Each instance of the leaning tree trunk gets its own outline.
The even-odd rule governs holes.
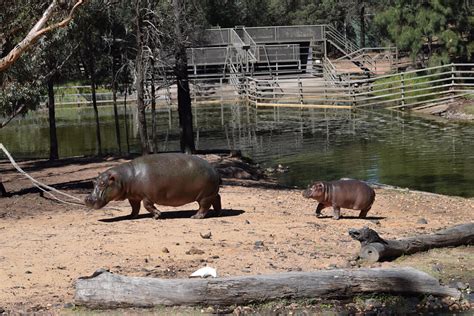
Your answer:
[[[298,272],[210,279],[164,279],[140,277],[129,277],[113,274],[103,270],[99,270],[90,277],[79,278],[75,284],[76,289],[74,299],[76,304],[94,308],[109,308],[129,306],[134,307],[151,307],[157,305],[219,305],[224,306],[266,301],[289,298],[293,299],[318,297],[330,299],[347,298],[362,294],[377,293],[385,293],[409,295],[421,295],[450,296],[458,299],[461,293],[456,289],[440,285],[438,280],[431,276],[413,268],[405,267],[401,268],[351,269],[327,270],[311,272]]]
[[[173,0],[173,8],[175,19],[175,26],[176,48],[175,57],[176,61],[175,68],[175,72],[177,83],[178,105],[179,121],[181,130],[180,135],[180,143],[181,151],[189,154],[195,152],[192,112],[188,78],[188,70],[186,49],[185,42],[185,35],[183,29],[183,23],[185,23],[184,8],[184,0]]]
[[[455,226],[430,234],[420,235],[413,237],[397,240],[385,240],[380,237],[377,232],[367,227],[360,229],[353,229],[349,230],[349,235],[354,239],[360,241],[361,247],[359,257],[364,260],[372,262],[393,260],[403,255],[407,255],[422,251],[425,251],[433,248],[448,247],[474,244],[474,223],[469,223]]]
[[[59,158],[58,149],[57,132],[56,128],[55,107],[55,103],[54,84],[53,79],[54,78],[50,77],[47,82],[48,92],[48,110],[50,145],[50,150],[49,159],[54,160]]]
[[[144,54],[143,47],[145,43],[143,36],[142,27],[142,10],[140,0],[136,0],[136,11],[137,35],[136,33],[137,41],[137,53],[135,66],[136,76],[137,103],[138,115],[138,126],[142,150],[142,154],[146,154],[150,153],[148,137],[145,111],[146,107],[144,100],[144,85],[145,71],[144,66],[145,60],[143,54]]]

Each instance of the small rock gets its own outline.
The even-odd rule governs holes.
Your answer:
[[[328,267],[328,269],[337,269],[337,265],[335,264],[330,264]]]
[[[444,268],[444,267],[441,263],[437,263],[432,266],[432,270],[436,272],[441,272],[439,273],[443,272]]]
[[[32,274],[32,271],[28,270],[24,272],[26,273],[24,274]]]
[[[67,303],[62,306],[66,309],[70,309],[75,307],[75,304],[71,303]]]
[[[186,251],[185,254],[190,255],[199,255],[204,254],[204,251],[194,247],[193,245],[190,250]]]
[[[375,308],[379,308],[382,307],[382,303],[378,300],[372,298],[364,301],[364,305],[367,307]]]
[[[250,221],[246,220],[245,219],[245,224],[250,224]]]
[[[371,222],[379,226],[381,225],[380,221],[378,220],[370,220]]]
[[[209,232],[204,234],[200,233],[201,238],[206,239],[210,239],[212,235],[212,234],[213,233]]]
[[[167,247],[163,247],[162,250],[163,253],[169,253],[169,251]]]
[[[264,246],[264,242],[259,240],[257,241],[255,241],[254,248],[257,249],[262,248]]]
[[[0,314],[2,314],[6,312],[6,310],[4,308],[0,307]]]
[[[428,224],[428,222],[425,218],[421,218],[417,220],[417,224]]]
[[[467,289],[469,288],[469,284],[464,282],[457,282],[455,285],[457,289],[462,290],[462,291]]]

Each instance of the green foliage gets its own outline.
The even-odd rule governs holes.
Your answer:
[[[469,19],[470,11],[463,0],[430,0],[424,1],[396,0],[394,4],[384,10],[376,16],[375,21],[381,35],[394,43],[401,51],[407,51],[414,60],[419,60],[422,66],[444,64],[456,61],[466,62],[470,60],[473,47],[469,40],[472,24]]]

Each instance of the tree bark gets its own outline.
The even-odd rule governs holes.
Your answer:
[[[49,127],[50,145],[50,149],[49,160],[55,160],[59,158],[58,149],[57,132],[56,128],[55,107],[55,99],[54,88],[53,75],[47,80],[48,92],[48,101]]]
[[[6,197],[8,194],[3,184],[1,177],[0,178],[0,198],[2,197]]]
[[[179,122],[181,130],[180,133],[180,143],[181,151],[190,154],[195,152],[192,112],[187,68],[187,58],[185,42],[185,36],[182,25],[186,20],[183,13],[184,9],[184,5],[183,0],[173,0],[173,8],[175,19],[176,50],[175,55],[176,62],[175,67],[175,72],[177,83],[178,105]]]
[[[145,111],[146,107],[144,100],[144,83],[145,71],[144,66],[143,45],[145,45],[143,36],[142,25],[141,0],[136,0],[136,23],[137,31],[136,29],[137,45],[137,53],[135,66],[136,76],[137,104],[138,114],[138,126],[142,150],[142,154],[147,154],[150,152],[149,145],[146,120],[146,115]]]
[[[96,88],[95,71],[95,67],[94,62],[92,58],[90,58],[90,73],[92,101],[94,111],[94,115],[96,126],[96,143],[97,149],[96,153],[98,156],[102,156],[102,149],[101,140],[100,125],[99,116],[96,97]]]
[[[125,134],[126,140],[127,152],[129,155],[130,151],[129,134],[128,123],[127,104],[128,87],[128,83],[125,83],[124,105],[124,116]]]
[[[58,6],[58,0],[53,0],[45,11],[40,19],[29,32],[25,38],[19,43],[4,57],[0,59],[0,72],[7,70],[10,66],[14,64],[19,57],[41,37],[47,33],[57,28],[62,28],[67,26],[72,19],[76,10],[79,6],[83,4],[84,0],[77,0],[75,4],[65,19],[57,23],[53,24],[49,26],[46,26],[47,23],[54,14]]]
[[[154,61],[152,57],[151,60],[151,122],[152,126],[151,133],[151,142],[150,147],[153,153],[158,153],[157,134],[157,129],[156,108],[156,101],[155,80],[155,76],[154,71],[155,73]]]
[[[114,55],[112,52],[112,88],[113,106],[114,114],[115,128],[116,138],[119,154],[123,153],[122,152],[121,144],[120,129],[118,113],[117,102],[117,83],[115,78],[116,74],[116,70],[115,68],[116,62],[116,58],[115,60]],[[114,36],[113,42],[115,42],[115,38]]]
[[[365,6],[364,1],[361,1],[360,6],[359,20],[360,22],[360,48],[364,48],[365,46],[366,27],[365,26]]]
[[[455,226],[442,230],[436,232],[432,234],[419,235],[414,237],[397,240],[385,240],[380,237],[377,232],[367,227],[358,230],[354,229],[349,230],[349,235],[354,239],[360,241],[361,247],[359,257],[370,262],[385,261],[389,261],[401,256],[428,250],[433,248],[448,247],[474,244],[474,223],[469,223]]]
[[[372,293],[413,294],[460,297],[460,292],[456,289],[440,285],[437,279],[425,273],[409,267],[402,268],[348,269],[330,270],[310,272],[300,272],[208,279],[165,279],[138,277],[129,277],[113,274],[103,270],[99,270],[90,277],[79,278],[75,284],[75,303],[92,308],[137,307],[149,307],[157,305],[224,305],[243,304],[288,298],[292,299],[321,297],[331,299],[352,297],[356,295]]]

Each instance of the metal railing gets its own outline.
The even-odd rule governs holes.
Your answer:
[[[454,101],[459,98],[474,95],[474,64],[453,64],[416,70],[392,75],[387,75],[369,79],[350,79],[336,72],[328,59],[324,64],[326,77],[322,79],[310,78],[299,78],[277,79],[278,89],[274,88],[270,81],[252,79],[255,83],[246,96],[248,100],[258,106],[279,106],[354,107],[374,107],[400,109],[421,109]]]

